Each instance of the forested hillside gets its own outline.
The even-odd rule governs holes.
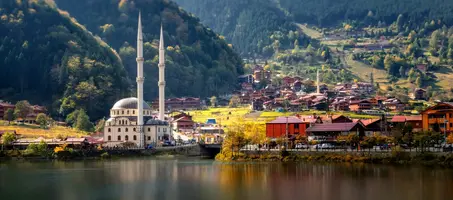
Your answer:
[[[128,94],[129,84],[126,73],[119,57],[109,46],[89,33],[85,28],[78,24],[66,14],[61,12],[50,2],[31,0],[0,0],[0,7],[0,95],[0,99],[14,102],[18,100],[26,99],[35,104],[46,105],[53,115],[66,115],[76,109],[84,108],[94,120],[104,115],[108,111],[110,104],[119,98]]]
[[[397,19],[398,15],[403,14],[411,23],[418,24],[433,20],[440,20],[449,25],[453,25],[453,1],[449,0],[325,0],[321,1],[317,0],[275,0],[280,2],[281,7],[292,15],[297,22],[304,23],[309,23],[322,26],[334,25],[345,20],[361,20],[364,24],[376,23],[380,22],[389,24],[393,22]]]
[[[277,44],[273,44],[274,40],[271,36],[279,38],[279,48],[287,49],[293,47],[294,40],[298,39],[299,45],[308,46],[308,39],[302,34],[290,34],[288,33],[296,31],[296,27],[292,24],[292,20],[287,18],[282,10],[280,10],[272,0],[179,0],[175,0],[183,8],[193,13],[202,20],[202,22],[212,28],[212,29],[226,37],[227,41],[231,41],[235,49],[239,51],[245,56],[256,54],[268,56],[272,55]],[[293,35],[289,39],[287,35]]]
[[[157,97],[157,85],[158,75],[157,71],[158,53],[157,49],[161,22],[164,28],[165,45],[167,46],[166,75],[167,96],[189,96],[204,97],[221,94],[230,93],[237,85],[237,76],[243,73],[242,60],[225,41],[213,32],[199,23],[199,19],[191,16],[180,8],[173,2],[166,0],[136,0],[132,1],[126,0],[56,0],[57,4],[60,9],[66,10],[82,24],[105,41],[117,49],[130,76],[131,80],[135,80],[136,72],[136,44],[138,13],[141,9],[144,36],[145,78],[145,99],[150,101]]]

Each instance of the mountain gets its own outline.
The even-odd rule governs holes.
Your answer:
[[[0,99],[8,101],[15,101],[25,99],[34,104],[47,105],[52,115],[66,115],[75,109],[84,108],[93,119],[97,119],[107,113],[110,105],[108,104],[125,95],[130,87],[126,72],[118,55],[105,43],[100,39],[95,37],[68,15],[57,9],[51,1],[31,0],[1,0],[0,5],[0,71]]]
[[[145,63],[144,67],[145,79],[144,85],[145,89],[144,95],[145,99],[150,101],[157,97],[158,93],[157,85],[158,77],[158,70],[157,66],[158,58],[158,45],[160,26],[163,25],[165,43],[167,47],[166,56],[166,97],[185,96],[206,97],[229,93],[237,87],[237,77],[243,73],[243,67],[242,60],[224,40],[211,30],[200,24],[199,19],[192,16],[180,8],[176,3],[166,0],[107,0],[103,1],[97,0],[56,0],[58,7],[67,11],[92,32],[100,37],[118,51],[127,70],[131,80],[135,80],[136,72],[136,44],[138,16],[139,10],[141,10],[144,36],[144,53]]]
[[[315,24],[319,26],[327,26],[334,25],[345,20],[358,20],[377,23],[379,21],[389,24],[396,21],[397,17],[401,14],[414,23],[424,23],[425,21],[440,20],[449,25],[453,25],[453,15],[451,14],[453,9],[453,1],[447,0],[359,0],[324,0],[320,1],[316,0],[275,0],[279,2],[281,7],[293,16],[295,20],[301,23],[308,23]]]
[[[296,26],[292,24],[292,19],[287,17],[284,13],[273,0],[175,0],[182,7],[193,13],[200,18],[202,22],[221,34],[225,36],[226,40],[232,43],[234,48],[238,50],[243,55],[247,56],[255,54],[271,56],[273,52],[268,51],[272,51],[273,43],[272,35],[279,37],[289,35],[289,31],[293,32],[297,30]],[[284,40],[279,40],[281,48],[292,48],[295,39],[298,39],[298,43],[303,46],[307,46],[309,41],[305,35],[301,34],[297,38],[284,38]]]

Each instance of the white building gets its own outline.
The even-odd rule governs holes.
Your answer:
[[[138,111],[137,106],[137,98],[133,97],[119,100],[110,110],[110,118],[106,122],[104,130],[104,140],[109,147],[117,146],[125,142],[133,142],[140,146],[140,132],[138,131],[137,120],[137,115]],[[168,122],[154,119],[153,120],[151,107],[145,102],[143,102],[143,115],[146,120],[145,124],[143,126],[144,142],[146,146],[164,140],[169,139],[171,135],[171,131]]]
[[[171,130],[168,122],[164,120],[164,109],[159,109],[159,120],[153,118],[151,108],[143,99],[143,83],[145,79],[143,75],[143,65],[144,61],[143,54],[143,38],[141,22],[141,15],[139,15],[138,24],[137,47],[137,98],[133,97],[122,99],[115,103],[110,112],[110,118],[106,121],[104,131],[104,138],[105,146],[114,147],[126,142],[133,142],[139,147],[143,148],[151,144],[156,144],[163,140],[167,140],[171,139]],[[159,94],[164,96],[165,79],[164,75],[165,63],[165,51],[163,39],[163,30],[161,26],[159,54]],[[160,101],[159,108],[164,106],[163,96],[159,96]]]

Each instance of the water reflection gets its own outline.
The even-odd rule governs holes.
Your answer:
[[[345,165],[293,163],[240,163],[226,164],[203,160],[177,159],[167,160],[145,159],[129,159],[125,160],[73,162],[14,162],[0,164],[0,199],[63,199],[67,200],[92,199],[194,199],[198,200],[209,199],[231,200],[236,199],[270,200],[275,199],[314,199],[318,200],[345,199],[389,200],[394,199],[401,200],[408,199],[412,200],[423,199],[436,200],[453,199],[453,171],[445,169],[434,169],[415,167],[395,167],[349,164]]]

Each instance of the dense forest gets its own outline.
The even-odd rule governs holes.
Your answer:
[[[205,97],[214,95],[230,93],[237,85],[237,77],[243,73],[242,60],[225,41],[225,40],[212,31],[200,24],[199,20],[178,7],[176,3],[166,0],[112,0],[108,1],[92,0],[81,0],[75,1],[55,0],[59,8],[67,11],[91,31],[100,37],[118,51],[127,70],[131,80],[135,80],[136,72],[136,45],[138,14],[141,9],[144,37],[144,50],[145,64],[144,68],[145,78],[145,99],[150,101],[157,97],[158,67],[157,69],[158,55],[157,49],[161,22],[164,29],[164,37],[167,48],[166,55],[166,91],[167,97],[176,96],[188,96]]]
[[[90,34],[84,27],[77,23],[65,13],[58,10],[52,2],[32,0],[0,0],[0,70],[0,99],[14,102],[19,100],[26,99],[32,103],[47,106],[53,116],[64,116],[77,109],[85,109],[94,120],[101,117],[107,113],[111,103],[129,93],[130,84],[123,66],[119,57],[106,43]]]
[[[272,35],[277,38],[281,35],[288,35],[290,31],[296,31],[297,27],[292,24],[292,20],[288,19],[284,12],[275,5],[274,1],[268,0],[179,0],[175,0],[183,8],[193,13],[202,20],[202,22],[212,28],[212,29],[226,37],[227,41],[231,41],[235,49],[245,56],[252,56],[255,54],[268,56],[273,54],[273,42]],[[286,49],[291,48],[295,39],[298,39],[299,45],[304,46],[308,46],[308,38],[302,34],[298,34],[296,38],[280,40],[280,48]]]
[[[449,0],[324,0],[320,1],[316,0],[276,0],[284,10],[291,14],[296,22],[314,24],[320,26],[330,26],[346,20],[359,20],[366,24],[377,24],[378,22],[389,24],[395,21],[400,14],[404,15],[411,23],[418,24],[433,20],[440,20],[449,25],[453,25],[453,1]]]

